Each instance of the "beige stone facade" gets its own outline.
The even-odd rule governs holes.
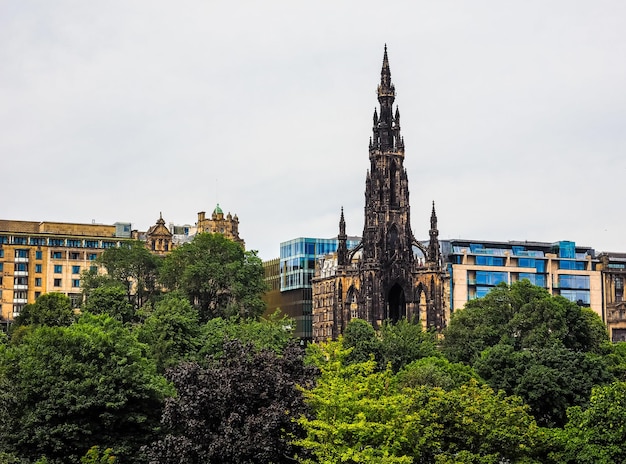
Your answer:
[[[173,239],[173,235],[165,225],[165,222],[161,214],[155,225],[151,226],[146,233],[146,247],[154,253],[163,256],[170,252],[174,248]]]
[[[177,245],[161,214],[156,223],[145,232],[131,230],[131,223],[116,223],[112,225],[5,220],[0,220],[0,323],[7,325],[16,317],[24,306],[34,302],[37,297],[45,293],[58,292],[69,296],[74,307],[78,307],[82,301],[81,273],[95,266],[94,262],[106,249],[119,246],[128,241],[135,240],[144,241],[147,248],[157,255],[165,256]],[[202,232],[221,233],[244,246],[244,241],[239,237],[237,216],[223,215],[218,205],[210,220],[204,219],[204,212],[196,230]]]
[[[239,237],[239,219],[237,215],[232,216],[230,212],[225,216],[218,203],[210,218],[207,218],[204,211],[198,213],[198,219],[197,226],[198,232],[219,233],[245,247],[245,241]]]
[[[74,306],[78,306],[81,300],[80,273],[92,267],[94,261],[105,249],[118,246],[123,242],[131,239],[130,224],[120,223],[112,225],[0,220],[0,321],[8,322],[14,318],[26,304],[34,302],[39,295],[52,292],[59,292],[69,296]]]
[[[603,308],[608,329],[611,340],[615,342],[622,341],[626,341],[626,301],[624,297],[624,286],[626,279],[626,253],[602,253],[598,256],[600,262],[598,266],[602,275],[602,286]]]

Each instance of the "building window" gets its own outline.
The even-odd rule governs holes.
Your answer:
[[[42,258],[42,252],[41,250],[37,250],[35,253],[35,257],[37,260],[41,260]]]
[[[580,305],[581,306],[588,306],[590,303],[590,292],[587,290],[561,290],[560,294],[567,299]]]
[[[97,258],[97,254],[95,253],[91,253],[88,255],[88,259],[91,261],[95,260]]]
[[[50,239],[49,244],[50,246],[57,247],[61,247],[65,246],[65,239]]]
[[[62,252],[58,251],[54,251],[53,253],[52,251],[52,258],[55,259],[62,259]]]
[[[80,287],[80,279],[72,279],[72,287],[76,288]]]
[[[590,289],[590,280],[589,276],[571,275],[559,275],[559,288],[576,289]]]
[[[37,246],[45,246],[45,238],[37,237],[33,238],[30,238],[30,245]]]
[[[16,263],[15,266],[15,271],[22,272],[24,272],[28,270],[27,267],[27,263]]]
[[[3,263],[0,263],[0,272],[4,271],[3,270]]]
[[[72,273],[75,274],[80,274],[80,266],[72,266]]]
[[[20,245],[26,245],[27,243],[26,237],[13,237],[13,244]]]
[[[546,276],[542,274],[524,273],[520,273],[519,276],[519,280],[521,281],[525,279],[530,281],[530,283],[536,286],[544,287],[545,289],[546,285]]]
[[[559,263],[559,269],[572,270],[585,270],[585,262],[583,261],[572,261],[560,260]]]
[[[0,258],[4,258],[4,250],[2,249],[0,249]]]
[[[37,291],[33,293],[35,294],[34,295],[35,299],[39,298],[39,297],[41,294],[41,292]]]
[[[62,273],[62,265],[54,265],[54,273]]]
[[[37,273],[41,273],[42,271],[42,264],[36,264],[35,267],[35,272]]]
[[[85,242],[85,246],[88,248],[97,248],[98,246],[98,241],[90,240],[86,240]]]
[[[57,287],[61,287],[62,283],[62,279],[59,278],[55,278],[54,281],[54,286]]]
[[[82,294],[80,293],[71,293],[67,295],[70,299],[71,307],[75,309],[80,307],[82,303]]]
[[[494,266],[504,266],[504,258],[502,257],[488,256],[480,255],[475,257],[475,264],[477,265]]]
[[[498,272],[480,271],[476,271],[476,285],[497,285],[500,283],[508,283],[508,276],[507,272]]]
[[[80,253],[76,252],[71,252],[70,255],[70,259],[72,260],[76,260],[80,259]]]
[[[15,251],[15,257],[18,258],[28,258],[28,250],[26,249],[18,249],[16,250]]]
[[[67,243],[68,247],[70,247],[77,248],[82,247],[82,240],[70,239],[68,239]]]
[[[624,281],[623,277],[619,276],[615,276],[614,278],[615,292],[615,301],[620,303],[623,299]]]
[[[42,278],[35,278],[35,286],[37,287],[41,287],[42,283]]]

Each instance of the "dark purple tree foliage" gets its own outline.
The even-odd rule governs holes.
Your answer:
[[[167,400],[162,419],[167,434],[163,439],[152,444],[147,452],[151,464],[270,463],[294,462],[294,455],[302,451],[290,444],[294,438],[302,436],[303,432],[294,420],[307,411],[298,385],[309,385],[314,380],[315,370],[303,364],[303,350],[294,343],[288,346],[281,356],[270,350],[256,350],[253,346],[236,341],[225,342],[223,355],[218,359],[209,361],[207,367],[194,363],[183,363],[168,372],[168,377],[176,387],[179,396]]]

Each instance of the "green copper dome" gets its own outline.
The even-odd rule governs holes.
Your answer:
[[[213,212],[213,214],[223,214],[223,212],[219,205],[219,202]]]

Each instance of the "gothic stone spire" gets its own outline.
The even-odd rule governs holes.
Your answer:
[[[378,99],[380,106],[380,117],[375,109],[374,115],[373,140],[372,148],[378,148],[384,150],[392,150],[404,147],[400,133],[399,116],[399,112],[396,107],[396,118],[393,114],[393,105],[395,98],[395,88],[391,81],[391,76],[386,44],[385,48],[381,73],[381,79],[377,89]]]

